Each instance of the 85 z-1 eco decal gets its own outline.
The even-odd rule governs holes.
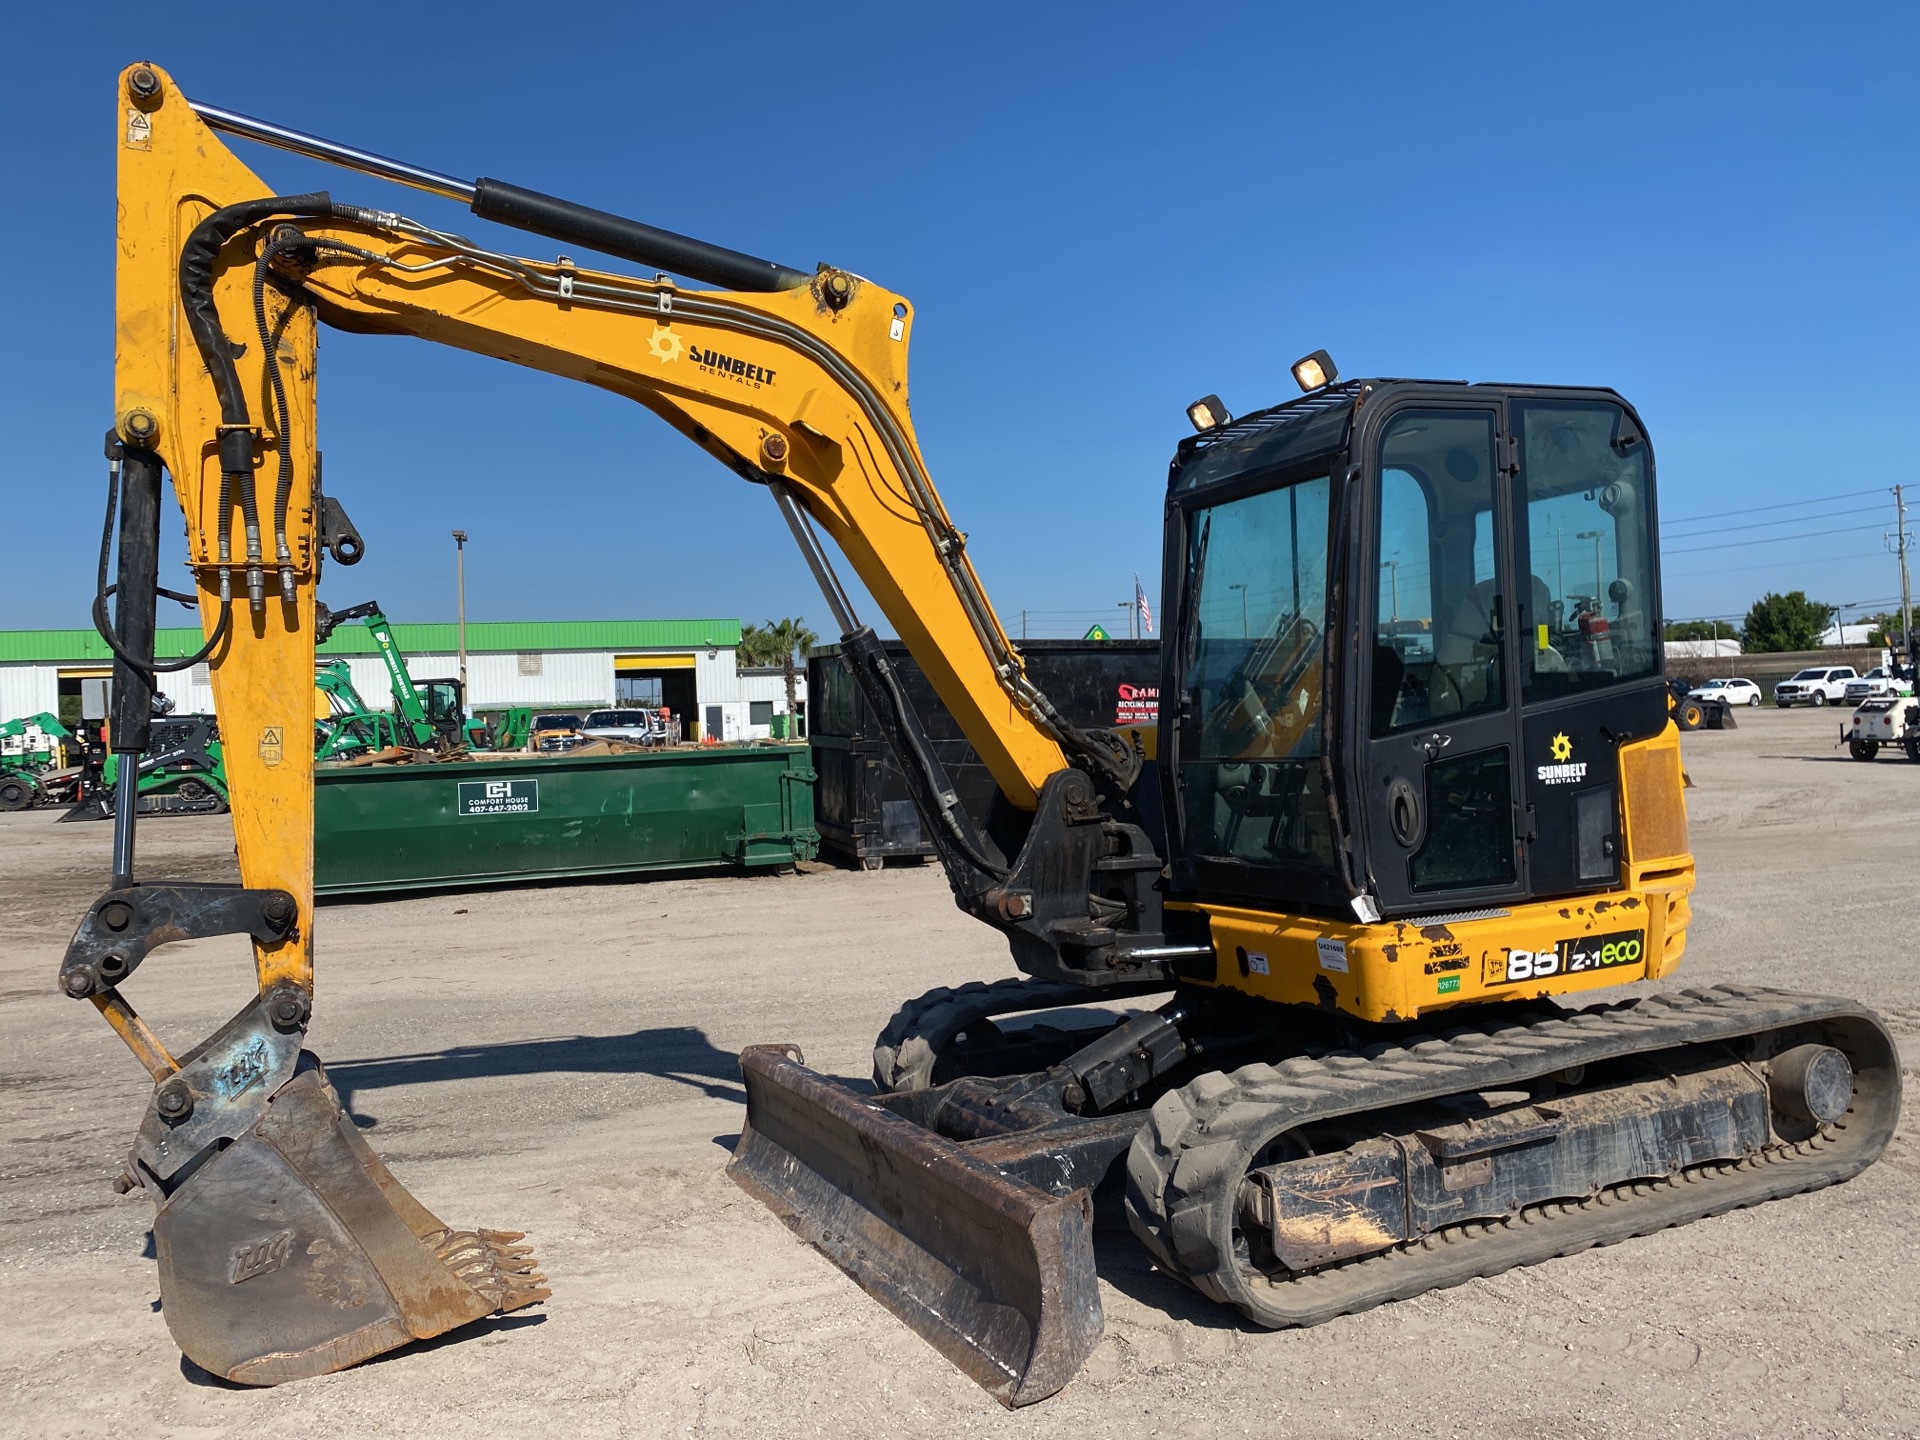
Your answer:
[[[1575,973],[1637,964],[1644,956],[1644,931],[1626,931],[1558,940],[1549,948],[1533,950],[1513,948],[1486,956],[1484,983],[1491,986],[1544,979],[1563,973]]]

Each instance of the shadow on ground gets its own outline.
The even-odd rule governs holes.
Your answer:
[[[468,1342],[493,1334],[512,1331],[545,1323],[547,1317],[543,1314],[516,1313],[486,1317],[425,1340],[414,1341],[360,1362],[360,1368],[375,1366],[395,1359],[429,1353],[450,1345]],[[260,1393],[260,1387],[235,1382],[206,1370],[182,1354],[180,1364],[181,1376],[197,1387],[246,1393]]]
[[[373,1123],[355,1113],[354,1098],[358,1093],[390,1087],[507,1076],[586,1074],[642,1074],[679,1082],[710,1097],[745,1104],[736,1054],[713,1046],[704,1032],[694,1026],[649,1028],[614,1036],[573,1035],[486,1045],[457,1046],[437,1051],[329,1062],[325,1069],[345,1108],[364,1129]]]

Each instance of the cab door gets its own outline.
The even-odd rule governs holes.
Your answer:
[[[1360,814],[1374,893],[1384,916],[1455,911],[1515,900],[1528,892],[1521,828],[1523,777],[1515,657],[1515,569],[1503,406],[1435,404],[1398,408],[1371,423],[1364,456],[1360,562],[1349,605],[1360,664]]]
[[[1648,442],[1632,412],[1614,397],[1542,392],[1514,395],[1506,404],[1516,463],[1510,484],[1514,531],[1516,638],[1513,662],[1521,700],[1527,867],[1535,895],[1567,895],[1617,886],[1625,856],[1619,800],[1621,744],[1659,733],[1667,723],[1667,691],[1661,672],[1653,465]]]

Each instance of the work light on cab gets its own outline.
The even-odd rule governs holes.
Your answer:
[[[1216,395],[1208,395],[1187,406],[1186,414],[1197,432],[1202,432],[1230,422],[1233,417]]]
[[[1291,367],[1292,375],[1303,392],[1311,392],[1330,384],[1338,378],[1337,367],[1326,350],[1320,349],[1295,362]]]

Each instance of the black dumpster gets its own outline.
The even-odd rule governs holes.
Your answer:
[[[824,845],[876,870],[890,857],[926,857],[934,854],[893,752],[876,727],[852,677],[840,661],[837,644],[812,649],[808,662],[808,712],[816,782],[814,822]],[[1068,720],[1078,726],[1126,730],[1156,724],[1160,649],[1158,641],[1041,640],[1021,643],[1028,673]],[[902,643],[894,640],[886,648],[906,693],[967,811],[984,826],[996,788],[989,773]]]

